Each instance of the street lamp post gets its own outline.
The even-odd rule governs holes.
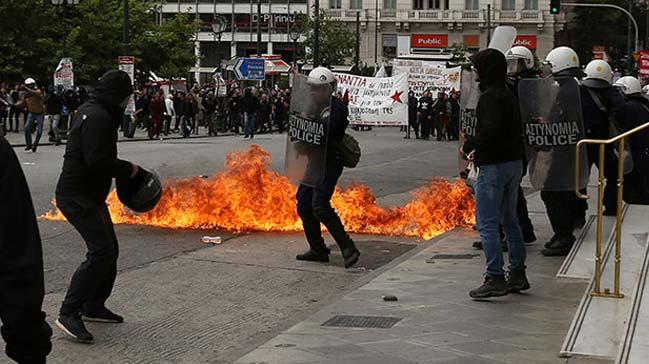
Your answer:
[[[215,17],[213,22],[212,25],[212,31],[213,33],[216,37],[218,41],[217,46],[217,50],[220,46],[222,34],[226,29],[227,27],[227,22],[226,18],[220,15],[216,17]],[[219,70],[220,68],[221,61],[220,52],[217,53],[219,60],[218,58]]]
[[[293,26],[290,31],[289,34],[290,37],[293,42],[293,63],[295,67],[297,64],[297,42],[301,35],[299,30],[297,26]]]

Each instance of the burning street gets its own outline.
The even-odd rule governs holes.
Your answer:
[[[363,161],[357,168],[346,171],[332,203],[351,232],[363,254],[356,269],[344,270],[340,253],[336,248],[328,265],[295,261],[295,254],[302,252],[306,245],[295,209],[295,187],[282,176],[285,144],[285,134],[256,138],[253,143],[232,136],[181,141],[119,143],[120,156],[139,160],[143,166],[157,170],[165,181],[165,194],[158,207],[149,213],[136,216],[124,209],[112,194],[108,204],[120,239],[119,275],[109,304],[127,316],[122,326],[88,326],[101,334],[101,339],[90,348],[68,342],[57,332],[54,337],[54,351],[47,360],[52,363],[111,362],[188,362],[232,362],[279,332],[297,322],[384,265],[417,246],[422,239],[429,239],[455,227],[472,224],[473,202],[466,190],[454,184],[456,143],[430,143],[402,140],[397,130],[378,128],[371,132],[355,133],[363,145]],[[55,317],[70,277],[83,255],[83,240],[69,224],[62,222],[51,205],[63,149],[45,145],[41,154],[19,154],[33,197],[37,214],[49,216],[39,220],[45,258],[46,294],[44,309],[51,320]],[[205,235],[222,237],[222,245],[206,246],[200,239]],[[334,244],[329,235],[324,235],[327,245]]]

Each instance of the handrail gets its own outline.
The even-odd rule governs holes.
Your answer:
[[[625,138],[645,129],[649,128],[649,122],[646,123],[610,139],[582,139],[577,143],[575,157],[575,183],[574,187],[577,197],[583,199],[588,199],[589,195],[580,193],[580,176],[581,164],[580,151],[582,146],[586,144],[594,144],[599,145],[598,182],[597,215],[596,247],[595,258],[595,284],[591,296],[622,298],[625,296],[620,291],[621,251],[621,235],[623,200],[624,170],[624,162]],[[618,156],[616,226],[615,257],[614,291],[612,294],[608,288],[601,292],[601,273],[602,251],[601,246],[602,236],[603,202],[605,159],[605,146],[618,141]]]

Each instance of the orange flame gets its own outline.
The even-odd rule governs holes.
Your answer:
[[[160,202],[152,211],[141,214],[134,214],[120,203],[114,190],[108,197],[107,202],[114,224],[135,224],[169,228],[222,229],[236,232],[245,231],[302,231],[302,226],[296,211],[296,187],[285,177],[270,169],[272,155],[257,145],[251,145],[246,151],[228,153],[224,170],[207,179],[197,177],[167,181]],[[430,183],[413,193],[413,199],[404,206],[388,209],[378,206],[375,196],[369,187],[354,183],[344,190],[337,188],[332,199],[332,205],[339,214],[347,230],[351,232],[384,235],[420,237],[430,239],[456,227],[473,224],[475,204],[470,192],[460,180],[452,183],[442,179],[432,179]],[[42,216],[48,220],[65,220],[61,212],[55,209]]]

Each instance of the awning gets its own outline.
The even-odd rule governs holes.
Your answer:
[[[267,75],[270,74],[274,74],[287,73],[290,71],[291,67],[289,64],[284,61],[280,59],[276,59],[270,60],[267,59],[265,62],[265,72]]]

